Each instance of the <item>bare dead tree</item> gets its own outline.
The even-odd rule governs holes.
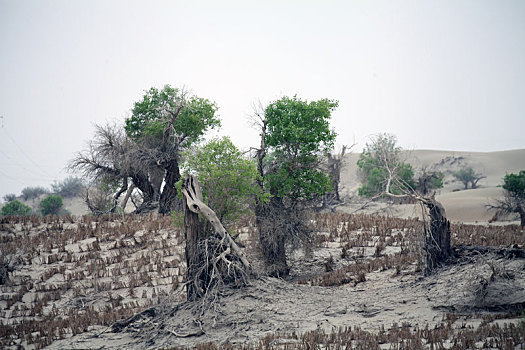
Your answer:
[[[195,300],[209,295],[219,286],[225,283],[241,286],[246,284],[249,276],[253,272],[250,263],[240,248],[231,237],[222,224],[213,210],[204,204],[200,187],[196,178],[188,175],[184,181],[182,188],[182,192],[184,196],[184,213],[186,248],[187,274],[187,300]],[[199,220],[199,213],[209,222],[213,229],[213,233],[206,234]]]
[[[385,149],[382,153],[381,164],[388,174],[386,183],[383,192],[375,197],[386,195],[393,198],[411,198],[418,201],[426,211],[426,215],[430,218],[427,222],[425,219],[424,232],[424,244],[423,249],[425,253],[425,275],[430,274],[434,269],[442,264],[452,256],[450,241],[451,234],[449,221],[446,217],[446,213],[442,204],[435,200],[434,196],[422,195],[415,190],[398,176],[397,168],[401,163],[395,159],[396,155]],[[401,194],[395,194],[391,192],[392,184],[403,193]]]
[[[337,202],[341,201],[339,190],[340,179],[342,167],[344,164],[344,158],[347,150],[351,149],[355,144],[349,147],[347,145],[343,145],[340,152],[337,154],[329,153],[327,157],[327,163],[328,171],[332,178],[334,190],[333,193]]]
[[[525,199],[513,194],[510,192],[505,190],[504,197],[500,200],[496,200],[492,203],[486,205],[487,210],[495,211],[495,218],[501,216],[505,216],[513,214],[518,214],[520,218],[520,224],[522,228],[525,228]]]

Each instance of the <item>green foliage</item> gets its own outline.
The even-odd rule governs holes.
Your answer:
[[[444,182],[443,183],[444,179],[445,176],[443,172],[434,172],[430,178],[430,184],[429,189],[431,190],[443,188]]]
[[[226,226],[235,222],[240,216],[248,211],[256,196],[262,197],[261,189],[255,183],[258,176],[255,164],[251,161],[245,158],[228,137],[214,139],[193,151],[185,154],[187,171],[197,174],[205,202],[217,215]]]
[[[4,195],[3,199],[6,203],[16,200],[16,198],[17,198],[15,194],[8,194]]]
[[[36,198],[43,194],[49,193],[48,192],[48,190],[42,187],[27,187],[22,190],[22,196],[24,200],[28,200]]]
[[[71,198],[76,196],[80,194],[84,189],[84,185],[82,179],[75,177],[69,177],[60,182],[56,182],[51,186],[54,193],[60,195],[64,198]]]
[[[335,132],[330,129],[329,121],[333,110],[338,106],[338,102],[326,99],[310,102],[304,101],[294,96],[293,98],[285,97],[270,104],[265,110],[265,115],[267,123],[267,128],[265,141],[273,163],[265,176],[265,185],[272,195],[280,197],[288,197],[294,199],[311,199],[316,196],[321,196],[331,191],[332,181],[328,176],[319,170],[319,158],[333,149],[336,136]]]
[[[458,180],[464,184],[464,189],[468,189],[469,182],[471,184],[471,188],[473,188],[473,189],[477,187],[477,182],[481,179],[485,177],[475,172],[472,167],[465,167],[452,174]]]
[[[521,170],[518,174],[511,173],[504,176],[504,181],[503,188],[513,196],[525,200],[525,170]]]
[[[415,187],[413,167],[410,164],[401,162],[400,157],[401,148],[397,144],[396,136],[388,134],[379,134],[371,143],[367,143],[357,162],[358,168],[363,179],[363,183],[357,193],[362,196],[371,197],[386,191],[387,182],[389,175],[389,169],[393,176],[397,177],[406,188],[410,189]],[[393,194],[401,194],[402,190],[399,186],[392,184],[388,191]]]
[[[215,115],[217,109],[217,105],[208,100],[194,96],[185,97],[184,92],[167,85],[161,90],[153,87],[145,93],[141,101],[136,102],[132,111],[132,117],[125,119],[125,130],[127,135],[135,141],[158,141],[162,140],[165,134],[169,137],[177,137],[182,146],[188,146],[199,140],[208,129],[220,126],[220,121]],[[177,111],[180,111],[174,122],[173,119]],[[173,128],[170,127],[173,122]]]
[[[31,208],[28,206],[17,200],[13,200],[8,203],[2,207],[1,211],[1,215],[4,216],[26,216],[31,214]]]
[[[40,205],[40,209],[43,216],[50,215],[58,215],[63,204],[62,197],[59,195],[50,195],[41,201]]]

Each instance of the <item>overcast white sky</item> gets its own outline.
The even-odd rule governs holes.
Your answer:
[[[249,127],[247,117],[259,99],[264,105],[285,95],[295,95],[310,100],[324,98],[337,99],[340,105],[333,115],[332,125],[337,131],[339,144],[359,143],[360,150],[370,135],[382,132],[395,133],[401,146],[412,149],[438,149],[476,151],[490,151],[525,148],[525,1],[440,0],[436,1],[188,1],[0,0],[0,117],[0,196],[10,193],[18,194],[26,186],[46,186],[67,176],[64,168],[75,152],[84,148],[94,131],[93,124],[113,120],[122,121],[146,89],[167,85],[188,87],[194,94],[217,102],[223,123],[220,135],[229,135],[243,149],[259,144],[257,132]]]

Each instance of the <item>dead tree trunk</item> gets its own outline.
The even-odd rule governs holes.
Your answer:
[[[244,285],[252,270],[249,262],[244,254],[222,225],[214,211],[204,204],[201,190],[197,180],[192,176],[187,176],[182,187],[182,192],[184,196],[185,231],[187,271],[187,294],[188,300],[194,300],[206,296],[214,288],[223,283],[231,283],[237,286]],[[202,228],[199,222],[198,214],[202,214],[209,222],[215,231],[215,235],[204,237]]]
[[[451,235],[450,228],[450,223],[446,217],[445,210],[441,204],[432,198],[431,199],[425,198],[424,205],[428,208],[430,220],[429,224],[425,226],[424,248],[426,255],[425,275],[429,275],[433,270],[450,258],[451,254],[452,254],[450,242]]]
[[[198,244],[201,237],[201,226],[199,222],[198,214],[190,210],[186,196],[183,197],[184,208],[184,223],[185,231],[184,235],[186,244],[185,250],[187,271],[186,269],[186,281],[193,281],[193,283],[188,283],[186,288],[187,300],[196,300],[203,288],[199,284],[200,282],[195,279],[199,264],[199,259]]]

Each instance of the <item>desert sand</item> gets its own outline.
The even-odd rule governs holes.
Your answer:
[[[486,205],[498,199],[502,199],[503,193],[501,186],[505,175],[509,173],[517,173],[525,168],[525,149],[496,152],[466,152],[423,150],[406,151],[402,154],[405,161],[411,164],[416,171],[424,167],[441,171],[445,173],[445,183],[443,188],[438,190],[436,194],[436,199],[443,204],[449,219],[454,222],[475,223],[486,223],[494,216],[494,212],[486,211]],[[360,181],[356,164],[359,157],[358,153],[346,155],[341,177],[341,193],[347,200],[347,204],[337,208],[342,212],[355,212],[362,204],[365,200],[358,197],[357,192],[360,185]],[[463,190],[463,184],[453,178],[452,172],[465,166],[469,166],[486,177],[480,180],[476,189]],[[389,208],[372,204],[364,210],[357,211],[371,213],[376,212],[401,217],[411,217],[418,216],[420,211],[412,206]],[[513,216],[508,220],[517,221],[517,217]],[[441,165],[442,160],[450,160]],[[457,160],[451,165],[453,159]]]

